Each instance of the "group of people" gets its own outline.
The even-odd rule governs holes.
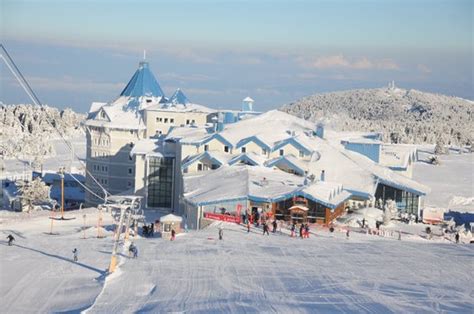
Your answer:
[[[143,225],[142,230],[143,236],[148,237],[153,237],[154,235],[154,225],[152,222],[149,226],[145,224]]]
[[[300,238],[309,238],[309,224],[305,223],[306,224],[301,223],[299,227],[299,234]],[[290,231],[291,231],[290,237],[296,237],[296,234],[297,226],[295,222],[291,225]]]

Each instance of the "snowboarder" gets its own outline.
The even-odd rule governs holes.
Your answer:
[[[171,236],[170,240],[173,241],[175,240],[175,237],[176,233],[174,229],[172,229],[171,232]]]
[[[277,227],[277,222],[275,218],[273,221],[273,228],[272,232],[275,233],[276,233]]]
[[[348,228],[346,231],[346,239],[349,239],[350,234],[350,230]]]
[[[296,225],[294,222],[291,227],[291,237],[295,237]]]
[[[78,252],[77,248],[74,248],[72,252],[73,254],[73,258],[74,262],[77,262],[78,260]]]
[[[223,228],[221,227],[220,226],[218,234],[219,238],[219,240],[223,240]]]
[[[12,242],[16,240],[15,239],[10,233],[7,237],[8,241],[8,246],[12,246]]]
[[[455,239],[456,243],[459,243],[459,240],[460,236],[458,231],[455,236]]]

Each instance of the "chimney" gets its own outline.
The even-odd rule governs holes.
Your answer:
[[[321,173],[320,177],[320,181],[323,181],[324,183],[325,179],[325,170],[322,170]]]
[[[324,138],[324,124],[320,122],[316,125],[316,129],[315,134],[317,137]]]

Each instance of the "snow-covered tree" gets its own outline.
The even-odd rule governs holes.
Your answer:
[[[26,182],[19,188],[22,202],[28,206],[27,210],[31,210],[35,204],[40,204],[49,201],[50,197],[49,198],[50,189],[40,178],[36,178],[30,182]]]
[[[396,203],[395,201],[389,199],[388,201],[387,199],[385,206],[384,205],[383,221],[384,225],[387,225],[395,216],[397,212]]]

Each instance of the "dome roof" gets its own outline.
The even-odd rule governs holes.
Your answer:
[[[164,97],[164,94],[161,88],[153,74],[149,68],[148,62],[143,61],[139,63],[138,68],[123,91],[121,92],[120,96],[133,97],[149,96],[160,97]]]

